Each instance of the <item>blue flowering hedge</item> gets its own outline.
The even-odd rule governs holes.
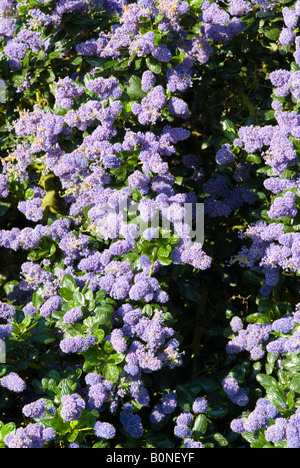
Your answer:
[[[300,448],[300,217],[299,206],[300,104],[300,1],[286,0],[127,0],[0,0],[0,411],[0,448]]]

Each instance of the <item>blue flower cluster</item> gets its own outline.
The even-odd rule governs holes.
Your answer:
[[[287,448],[300,448],[299,425],[299,409],[287,419],[282,417],[274,405],[270,404],[267,399],[263,399],[258,400],[255,410],[246,416],[232,421],[231,426],[233,431],[241,434],[255,432],[261,429],[265,429],[264,434],[266,441],[275,444],[282,442],[286,443]]]
[[[249,324],[245,330],[242,322],[239,317],[234,317],[230,323],[234,336],[231,338],[226,347],[226,352],[232,355],[244,352],[249,352],[252,360],[260,360],[267,352],[277,356],[300,351],[299,326],[300,316],[298,303],[294,313],[290,313],[272,322]]]
[[[278,412],[275,406],[270,403],[266,398],[262,398],[257,401],[255,409],[249,414],[247,418],[241,418],[232,421],[231,426],[234,431],[239,433],[246,432],[254,432],[262,428],[268,428],[271,419],[275,419],[278,415]]]
[[[24,428],[20,427],[13,434],[9,434],[5,436],[5,443],[8,448],[20,449],[21,448],[44,448],[45,444],[54,439],[56,435],[55,431],[51,428],[45,428],[42,424],[38,423],[31,423]]]
[[[188,2],[136,2],[123,7],[117,3],[105,2],[106,11],[118,15],[118,26],[76,45],[76,53],[80,57],[104,60],[142,58],[154,65],[143,71],[141,80],[136,77],[133,90],[115,76],[101,75],[97,66],[78,76],[58,75],[51,85],[52,107],[41,101],[28,110],[22,109],[14,122],[14,130],[18,145],[2,160],[1,197],[7,200],[17,183],[23,190],[17,207],[31,226],[0,230],[0,246],[13,251],[40,252],[48,241],[53,254],[29,258],[20,265],[20,281],[10,291],[9,300],[17,303],[25,317],[55,327],[58,339],[60,359],[67,360],[69,356],[96,354],[105,335],[105,345],[122,364],[116,377],[105,377],[106,359],[95,358],[95,372],[87,372],[86,387],[66,392],[61,396],[53,414],[65,424],[81,420],[87,411],[102,411],[108,405],[112,414],[120,413],[120,420],[125,432],[135,439],[144,435],[143,425],[134,407],[129,404],[122,409],[120,401],[126,397],[142,407],[150,406],[150,395],[143,382],[144,376],[167,367],[173,369],[182,365],[184,354],[173,328],[164,325],[165,316],[161,307],[169,302],[169,296],[156,277],[164,265],[185,263],[203,271],[210,267],[211,259],[198,244],[193,244],[189,226],[184,224],[185,203],[197,203],[195,192],[180,192],[170,169],[169,161],[176,156],[176,145],[188,139],[192,133],[180,124],[192,115],[182,94],[193,86],[193,67],[195,63],[206,63],[212,52],[204,33],[195,40],[187,40],[181,19],[190,9]],[[62,0],[53,7],[46,2],[29,9],[20,2],[0,2],[6,26],[1,34],[5,43],[3,50],[12,71],[21,70],[27,52],[48,57],[65,52],[50,40],[43,41],[43,32],[48,26],[58,30],[66,15],[88,13],[87,1],[70,2]],[[77,291],[86,289],[93,295],[104,291],[116,306],[111,317],[111,327],[102,332],[96,325],[97,317],[82,294],[79,303],[66,297],[64,291],[66,274],[76,285]],[[160,403],[153,408],[151,420],[156,425],[160,411],[163,419],[175,411],[177,404],[176,393],[172,392],[164,395]],[[161,227],[151,225],[157,217],[163,217],[175,241],[162,257],[151,254],[160,250]],[[50,411],[43,397],[24,405],[23,415],[43,421]],[[63,216],[56,217],[51,200],[47,182],[52,178],[61,188],[61,199],[65,206]],[[14,307],[3,303],[1,338],[13,337]],[[15,372],[1,378],[1,386],[15,392],[25,392],[25,383]],[[97,420],[93,432],[101,440],[112,440],[117,432],[112,424]],[[174,43],[168,37],[169,31],[181,37],[179,48],[182,57],[168,68],[164,77],[158,68],[172,61]],[[137,212],[143,224],[132,223],[124,215],[137,199]],[[32,71],[18,90],[19,94],[28,92],[35,80]],[[145,20],[152,21],[161,14],[156,31],[143,31]],[[121,189],[116,182],[119,170],[125,172],[126,178]],[[130,92],[137,93],[129,108],[123,96]],[[23,15],[22,28],[15,30],[18,8]],[[151,316],[143,314],[143,306],[155,303]],[[74,139],[79,142],[70,151],[63,143]],[[39,170],[38,184],[32,183],[30,174]],[[42,291],[42,301],[37,303],[34,297],[38,289]],[[18,429],[7,445],[17,444]],[[132,168],[126,163],[130,155],[135,159]],[[126,111],[128,115],[124,133],[122,129]],[[158,131],[151,128],[158,123]],[[158,32],[162,39],[157,41]]]
[[[294,360],[299,355],[299,303],[293,314],[287,314],[271,323],[260,323],[250,324],[244,330],[243,323],[238,316],[233,317],[230,323],[231,328],[235,336],[229,341],[226,349],[228,354],[250,353],[251,360],[258,362],[265,356],[272,367],[278,369],[283,375],[289,367],[289,362]],[[241,416],[231,422],[231,429],[238,434],[244,434],[246,438],[249,433],[262,434],[265,442],[288,448],[299,448],[300,444],[299,433],[299,409],[290,407],[285,403],[284,393],[289,391],[288,384],[284,379],[277,383],[274,377],[267,376],[265,385],[267,397],[258,399],[255,409],[251,412],[245,411]],[[274,386],[270,386],[269,377]],[[260,378],[263,379],[263,373]]]

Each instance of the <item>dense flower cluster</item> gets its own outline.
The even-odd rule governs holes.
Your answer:
[[[257,401],[255,409],[249,414],[247,418],[241,418],[237,420],[232,421],[231,426],[235,432],[254,432],[262,428],[267,428],[270,423],[270,419],[275,419],[278,414],[276,407],[270,403],[266,398],[262,398]]]
[[[277,444],[281,442],[285,442],[288,448],[300,448],[299,427],[299,409],[296,410],[295,414],[291,415],[288,419],[281,417],[274,405],[270,404],[267,399],[260,399],[257,403],[255,410],[244,418],[237,419],[232,421],[231,426],[234,432],[241,433],[249,432],[249,433],[258,431],[260,429],[264,429],[265,438],[269,443]]]
[[[227,344],[226,351],[229,354],[238,354],[244,352],[250,353],[251,359],[256,360],[261,359],[267,351],[269,353],[278,357],[290,353],[298,352],[300,349],[300,344],[299,323],[300,319],[299,304],[297,304],[295,312],[287,314],[271,323],[262,323],[248,324],[246,329],[243,328],[243,324],[238,317],[234,317],[231,322],[231,327],[235,335]],[[278,361],[278,366],[281,364]]]
[[[245,406],[247,405],[249,400],[247,395],[245,392],[239,385],[235,378],[230,376],[228,376],[222,380],[222,386],[224,390],[232,402],[238,405],[239,406]]]
[[[56,435],[55,431],[51,428],[45,428],[42,424],[36,423],[31,423],[24,428],[20,427],[13,434],[9,434],[5,436],[5,443],[8,448],[16,448],[20,449],[29,448],[43,448],[46,443],[54,439]]]

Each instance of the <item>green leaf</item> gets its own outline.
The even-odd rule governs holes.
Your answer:
[[[52,379],[58,380],[60,379],[60,375],[58,371],[52,369],[52,370],[49,371],[49,377]]]
[[[107,292],[104,290],[100,290],[96,292],[95,300],[96,302],[100,302],[104,300],[106,298]]]
[[[222,434],[218,433],[217,432],[214,436],[214,439],[217,441],[220,446],[224,447],[228,445],[228,441],[227,440]]]
[[[32,319],[33,318],[29,315],[25,316],[25,317],[20,325],[21,330],[25,330],[26,328],[30,326]]]
[[[79,434],[79,430],[77,429],[75,429],[67,438],[70,443],[75,442],[75,441],[77,438]]]
[[[200,434],[205,434],[207,429],[208,424],[208,420],[206,416],[203,414],[199,414],[195,419],[194,424],[192,429],[194,433],[195,432],[196,432]]]
[[[281,31],[281,29],[277,28],[273,28],[269,30],[263,30],[263,35],[272,41],[277,41],[280,35]]]
[[[106,304],[108,305],[96,307],[95,311],[94,312],[98,320],[99,327],[100,326],[104,326],[104,327],[108,326],[111,321],[111,317],[112,313],[114,310],[113,306]]]
[[[150,318],[152,317],[153,313],[153,309],[151,305],[150,304],[146,304],[143,308],[142,311],[143,315],[145,315]]]
[[[128,58],[123,59],[125,60],[116,61],[113,66],[116,71],[124,71],[128,69],[130,62],[129,64]]]
[[[277,386],[278,384],[277,380],[273,377],[269,375],[262,374],[258,374],[256,377],[259,383],[266,389],[272,388]]]
[[[113,351],[114,353],[114,349],[112,345],[109,341],[105,341],[104,345],[103,346],[103,350],[108,354],[112,353]]]
[[[273,405],[277,407],[277,409],[281,410],[284,404],[285,406],[286,402],[286,398],[284,392],[277,387],[275,388],[269,388],[267,391],[267,398]]]
[[[256,437],[254,441],[252,443],[252,448],[264,448],[266,445],[266,441],[263,432],[259,432],[258,438]]]
[[[252,163],[253,164],[260,164],[261,162],[262,161],[260,156],[255,154],[248,154],[246,158],[247,161]]]
[[[93,67],[100,67],[100,68],[107,63],[108,59],[99,57],[94,57],[89,56],[85,57],[85,59],[88,63],[90,65]]]
[[[77,66],[81,64],[82,62],[82,57],[80,56],[76,57],[72,60],[71,64],[72,62],[72,65]]]
[[[135,75],[134,75],[130,77],[128,84],[126,88],[126,92],[129,96],[131,99],[142,98],[146,96],[146,93],[142,90],[141,85],[141,78]]]
[[[73,382],[72,380],[68,379],[63,379],[58,385],[58,387],[61,391],[61,395],[68,395],[74,393],[75,390],[77,385],[77,382]]]
[[[63,276],[62,281],[62,288],[67,288],[71,290],[71,291],[75,291],[77,288],[76,280],[71,276],[71,275],[67,274]]]
[[[0,217],[4,216],[7,212],[11,206],[11,203],[10,202],[0,201]]]
[[[93,332],[94,337],[95,336],[97,343],[101,343],[104,339],[105,338],[105,334],[104,330],[100,329]]]
[[[61,392],[59,388],[55,379],[47,379],[47,384],[46,382],[47,387],[45,387],[56,395],[60,395]]]
[[[61,288],[58,290],[58,294],[64,299],[67,301],[69,301],[73,300],[73,291],[65,287],[66,288]]]
[[[12,291],[13,291],[14,287],[18,285],[20,283],[16,280],[14,280],[6,283],[5,284],[3,287],[4,291],[7,297]]]
[[[73,294],[73,300],[78,302],[78,304],[83,305],[85,305],[85,297],[81,292],[77,291],[76,290]]]
[[[51,82],[55,81],[56,76],[51,68],[46,68],[41,74],[40,78],[44,81],[48,83],[53,83]]]
[[[14,75],[12,78],[12,80],[16,86],[20,86],[24,81],[24,76],[22,75]]]
[[[64,434],[70,432],[70,423],[66,422],[63,421],[62,418],[58,417],[54,418],[52,418],[51,422],[51,426],[57,433]]]
[[[169,245],[165,246],[167,247],[160,247],[158,251],[158,256],[165,257],[169,257],[170,254],[172,250],[172,247]]]
[[[119,370],[117,366],[112,364],[106,364],[103,369],[103,375],[105,379],[113,383],[115,383],[118,381],[119,377]]]
[[[43,305],[44,301],[44,293],[43,286],[39,287],[38,288],[33,294],[32,299],[33,306],[37,309],[38,309]]]
[[[268,353],[267,356],[267,362],[265,366],[266,372],[269,376],[272,373],[277,361],[278,357],[279,356],[275,355]]]
[[[203,2],[203,0],[191,0],[191,6],[195,9],[196,9],[200,8]]]
[[[299,65],[295,62],[291,62],[290,67],[291,67],[291,71],[299,71],[300,69]]]
[[[272,120],[275,118],[275,111],[273,110],[269,110],[271,111],[266,112],[265,116],[265,120],[267,121]]]
[[[155,448],[170,449],[174,448],[174,441],[167,434],[163,434],[159,431],[158,433],[151,433],[146,435],[145,439],[150,446],[150,448]]]
[[[246,317],[246,321],[249,323],[266,323],[270,320],[269,319],[268,315],[257,312],[257,313],[250,314],[250,315]]]
[[[285,369],[296,373],[300,373],[300,358],[298,354],[291,354],[286,356],[286,359],[283,360],[281,366]]]
[[[222,119],[220,123],[224,134],[226,137],[232,140],[235,138],[236,134],[236,129],[234,123],[229,119]]]
[[[16,430],[16,426],[15,423],[11,422],[10,422],[1,427],[1,440],[4,440],[5,436],[15,431]]]
[[[255,433],[250,433],[250,432],[248,433],[243,433],[243,437],[248,443],[249,441],[249,445],[250,443],[252,448],[253,443],[254,445],[257,440],[257,437]]]
[[[209,410],[206,412],[207,416],[213,419],[220,419],[226,416],[228,412],[228,408],[221,408],[217,409],[213,409]]]
[[[169,257],[166,257],[158,255],[158,260],[160,264],[164,266],[168,266],[168,265],[172,264],[173,260]]]
[[[108,363],[116,365],[124,361],[125,355],[121,353],[113,353],[115,354],[110,354],[110,355],[107,360]]]
[[[296,391],[294,392],[300,393],[300,375],[295,375],[292,379],[290,386],[291,390]]]
[[[30,188],[26,190],[25,195],[25,199],[28,200],[33,198],[34,196],[34,190],[31,188]]]
[[[155,18],[154,20],[154,24],[158,24],[163,20],[165,15],[163,14],[165,13],[160,13],[162,14],[158,14]]]
[[[50,52],[48,56],[49,59],[52,60],[61,56],[61,51],[52,51],[54,52]]]
[[[109,447],[109,442],[107,441],[103,441],[95,443],[92,447],[94,449],[101,449]]]
[[[161,64],[155,59],[151,57],[147,57],[146,60],[146,62],[147,68],[155,74],[160,74],[162,69]]]
[[[103,352],[93,347],[94,348],[89,348],[84,354],[85,362],[86,366],[91,367],[96,367],[100,365],[102,363],[103,359]],[[83,369],[84,371],[86,370],[84,369]]]

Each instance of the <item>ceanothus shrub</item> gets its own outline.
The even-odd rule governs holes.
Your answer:
[[[201,0],[176,1],[44,0],[0,0],[0,153],[0,245],[2,262],[0,306],[0,338],[5,346],[5,359],[0,365],[0,443],[3,448],[158,448],[265,447],[299,447],[298,317],[299,225],[298,161],[299,143],[299,42],[297,37],[300,2],[230,0],[225,2]],[[204,238],[195,235],[204,228]]]

